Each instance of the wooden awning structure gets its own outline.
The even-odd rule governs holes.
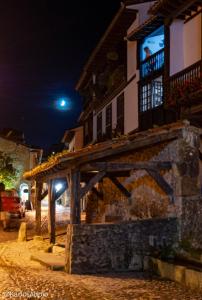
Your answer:
[[[46,180],[62,177],[67,173],[67,169],[71,169],[80,168],[84,164],[95,162],[131,151],[136,150],[162,142],[167,141],[178,138],[182,135],[182,128],[185,126],[181,123],[175,123],[171,125],[162,126],[161,128],[156,128],[141,132],[130,135],[124,136],[121,138],[116,138],[112,140],[100,143],[94,145],[90,145],[75,152],[70,152],[67,150],[57,154],[51,159],[47,162],[43,163],[32,170],[28,172],[24,173],[24,179],[31,180],[36,180],[46,182]]]
[[[152,15],[162,16],[162,17],[175,19],[173,18],[187,19],[185,18],[191,16],[193,12],[196,12],[202,8],[202,1],[200,0],[174,0],[176,1],[168,0],[159,0],[153,5],[149,11]]]
[[[37,234],[41,235],[41,200],[44,193],[43,188],[44,181],[48,184],[48,195],[49,207],[48,205],[49,215],[48,224],[50,240],[53,244],[55,240],[55,201],[56,197],[55,192],[55,180],[61,178],[66,181],[70,195],[70,224],[79,224],[81,215],[80,212],[81,199],[90,191],[103,200],[102,196],[95,186],[104,178],[108,178],[130,202],[132,193],[127,189],[127,185],[119,181],[119,177],[126,178],[134,182],[133,173],[134,170],[144,170],[156,183],[170,200],[174,201],[174,192],[172,187],[163,176],[161,171],[172,169],[172,162],[166,161],[142,161],[134,162],[121,160],[121,156],[132,151],[139,151],[143,148],[149,147],[161,143],[167,143],[172,140],[184,138],[184,134],[185,124],[180,122],[149,130],[98,144],[91,145],[75,152],[71,152],[65,151],[57,155],[47,162],[24,174],[25,179],[31,179],[36,181],[36,230]]]
[[[80,90],[83,85],[88,81],[88,76],[92,74],[94,69],[96,69],[98,63],[103,61],[103,58],[105,58],[107,53],[114,50],[115,45],[121,41],[123,41],[127,30],[134,21],[136,17],[137,11],[134,9],[129,9],[123,4],[114,18],[110,24],[106,31],[93,51],[83,69],[83,71],[76,86],[76,90]]]
[[[151,17],[137,28],[130,33],[127,37],[127,40],[132,41],[136,40],[140,40],[144,38],[154,31],[155,30],[162,25],[163,25],[163,22],[164,18],[160,16],[153,16]]]

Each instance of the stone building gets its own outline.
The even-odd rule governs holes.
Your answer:
[[[72,152],[72,151],[76,151],[82,148],[83,146],[83,126],[80,126],[66,130],[63,137],[61,142],[65,144],[65,149],[67,149]]]
[[[201,1],[175,1],[175,5],[171,5],[171,1],[125,0],[87,62],[75,88],[84,96],[83,112],[80,117],[80,124],[83,128],[84,147],[75,151],[65,151],[56,155],[53,160],[45,163],[24,174],[24,179],[36,181],[37,193],[37,211],[36,215],[37,233],[41,232],[40,198],[44,181],[48,184],[49,206],[49,230],[51,243],[55,240],[55,196],[53,192],[54,180],[61,178],[66,181],[70,194],[70,225],[67,232],[67,268],[69,272],[118,270],[123,269],[134,269],[137,260],[150,254],[151,246],[168,246],[187,240],[196,249],[202,251],[202,211],[200,171],[201,156],[202,84],[202,58]],[[81,207],[85,196],[87,196],[85,221],[81,225]]]
[[[84,145],[107,141],[114,137],[129,136],[141,131],[169,124],[181,119],[188,119],[191,124],[201,127],[202,113],[201,101],[202,95],[202,18],[200,1],[184,1],[183,6],[180,1],[176,1],[175,9],[170,5],[170,1],[126,0],[117,13],[87,61],[76,86],[77,91],[81,93],[84,101],[83,111],[80,117],[80,121],[84,128]],[[128,208],[127,201],[127,195],[119,195],[118,190],[110,179],[104,179],[97,187],[105,194],[104,201],[91,193],[87,207],[87,218],[89,222],[99,222],[125,220],[133,219],[137,217],[151,217],[156,213],[149,210],[156,208],[160,214],[164,214],[163,207],[167,206],[169,215],[174,214],[174,210],[170,206],[166,197],[151,178],[147,172],[141,170],[134,173],[132,179],[126,179],[122,181],[132,193],[132,198],[140,202],[140,207]],[[154,146],[150,145],[149,149],[142,149],[133,153],[129,153],[116,159],[123,161],[147,161],[154,160],[175,161],[179,154],[176,145],[170,143]],[[152,199],[147,212],[143,210],[145,199]],[[170,183],[174,183],[174,179],[168,171],[164,176]],[[142,212],[136,212],[142,205]],[[187,41],[192,41],[192,45]]]
[[[30,170],[35,167],[41,162],[42,154],[42,150],[29,146],[25,143],[23,134],[11,129],[1,131],[0,138],[0,151],[4,153],[9,156],[12,160],[13,166],[17,171],[17,176],[13,186],[19,193],[23,201],[31,200],[32,202],[34,199],[34,192],[32,189],[32,184],[34,188],[34,182],[25,180],[22,177],[23,173]]]
[[[144,0],[125,0],[87,61],[75,88],[83,97],[83,111],[80,117],[80,121],[84,128],[84,145],[110,139],[113,135],[130,134],[136,131],[144,130],[176,121],[180,119],[189,119],[192,125],[201,126],[201,99],[202,81],[201,77],[202,71],[202,24],[201,1],[175,1],[174,7],[171,0],[154,1]]]
[[[151,254],[152,247],[169,247],[180,242],[190,243],[199,252],[202,247],[202,206],[200,186],[199,159],[199,151],[201,130],[192,126],[187,122],[182,123],[178,122],[168,125],[101,143],[88,146],[75,152],[64,152],[56,156],[54,160],[47,162],[24,174],[24,178],[28,180],[35,180],[37,189],[37,201],[36,214],[37,234],[41,234],[41,202],[42,188],[44,181],[48,186],[49,214],[49,227],[50,241],[54,243],[55,239],[55,200],[57,196],[54,192],[54,182],[60,178],[67,181],[70,194],[70,222],[72,226],[68,227],[67,236],[67,271],[72,272],[95,272],[111,270],[140,269],[144,258]],[[81,224],[81,207],[82,199],[88,194],[92,196],[87,203],[86,220]],[[138,216],[136,206],[139,197],[143,204],[138,213],[145,212],[145,206],[147,214]],[[148,199],[153,206],[159,203],[158,207],[162,208],[161,214],[156,214],[156,210],[148,206]]]

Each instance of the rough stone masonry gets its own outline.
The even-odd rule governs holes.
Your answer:
[[[171,161],[173,166],[171,171],[163,177],[172,185],[174,192],[174,204],[175,210],[170,214],[171,218],[140,220],[142,221],[129,220],[128,216],[121,219],[119,224],[113,224],[69,225],[67,232],[66,263],[67,271],[71,273],[89,273],[130,270],[141,270],[146,262],[148,257],[151,253],[152,248],[157,248],[160,246],[173,245],[183,240],[190,242],[190,248],[202,249],[202,205],[200,185],[199,155],[200,139],[200,130],[191,126],[187,123],[182,129],[179,137],[175,140],[162,145],[154,155],[151,147],[146,149],[141,149],[142,155],[148,154],[148,160],[153,161]],[[146,157],[142,157],[139,152],[117,158],[125,162],[147,160]],[[97,209],[98,213],[100,210],[106,217],[106,209],[101,210]],[[156,187],[150,184],[150,191]],[[99,219],[95,218],[94,223]]]
[[[75,225],[68,225],[67,236],[67,243],[66,247],[67,251],[67,255],[66,268],[69,273],[95,273],[115,271],[142,270],[146,267],[148,257],[153,249],[174,244],[178,241],[178,224],[177,219],[173,218],[168,219],[146,220],[119,224]]]

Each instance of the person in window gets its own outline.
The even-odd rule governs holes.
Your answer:
[[[149,47],[147,45],[145,48],[144,46],[145,55],[145,59],[148,59],[152,54],[152,53]]]
[[[151,73],[154,69],[154,65],[155,63],[153,59],[151,60],[149,60],[146,64],[147,73]],[[152,53],[152,52],[148,46],[146,46],[145,48],[144,46],[145,56],[145,60],[149,59],[151,57]]]

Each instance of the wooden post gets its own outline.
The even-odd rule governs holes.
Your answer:
[[[55,204],[54,193],[54,189],[53,180],[50,180],[48,183],[48,230],[50,243],[55,243]]]
[[[36,233],[37,235],[41,235],[41,199],[42,189],[43,185],[42,182],[36,182],[36,188],[35,201],[36,215],[35,213],[36,229]]]
[[[70,224],[80,224],[81,221],[80,216],[80,172],[76,170],[72,170],[70,176]]]

